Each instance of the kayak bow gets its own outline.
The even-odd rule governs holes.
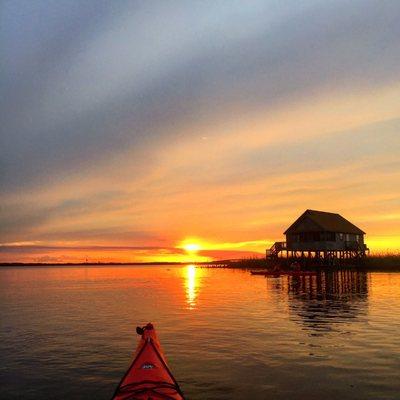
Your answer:
[[[142,336],[137,348],[134,359],[125,375],[120,382],[112,398],[114,400],[157,400],[161,399],[174,400],[184,400],[184,397],[176,381],[168,367],[153,325],[150,323],[143,328],[137,327],[137,333]]]

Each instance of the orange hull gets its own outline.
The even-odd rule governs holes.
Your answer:
[[[137,348],[134,359],[124,377],[123,377],[114,394],[113,400],[156,400],[160,399],[179,400],[185,400],[178,384],[174,378],[168,367],[153,325],[149,323],[145,326],[141,332],[142,336]]]

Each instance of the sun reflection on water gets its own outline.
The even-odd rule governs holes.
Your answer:
[[[198,287],[196,276],[196,266],[194,265],[188,265],[186,268],[186,299],[189,310],[194,308],[196,304],[197,290],[197,285]]]

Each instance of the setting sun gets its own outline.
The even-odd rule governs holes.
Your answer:
[[[193,237],[189,237],[181,241],[177,247],[186,251],[187,253],[191,254],[199,252],[200,250],[204,250],[204,245],[201,245],[199,239]]]
[[[199,244],[193,243],[189,243],[184,245],[184,249],[189,252],[196,252],[200,250],[201,248]]]

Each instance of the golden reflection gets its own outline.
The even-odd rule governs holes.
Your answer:
[[[196,303],[197,289],[198,283],[196,277],[196,266],[194,265],[188,265],[186,268],[186,299],[188,306],[189,310],[194,308]]]

